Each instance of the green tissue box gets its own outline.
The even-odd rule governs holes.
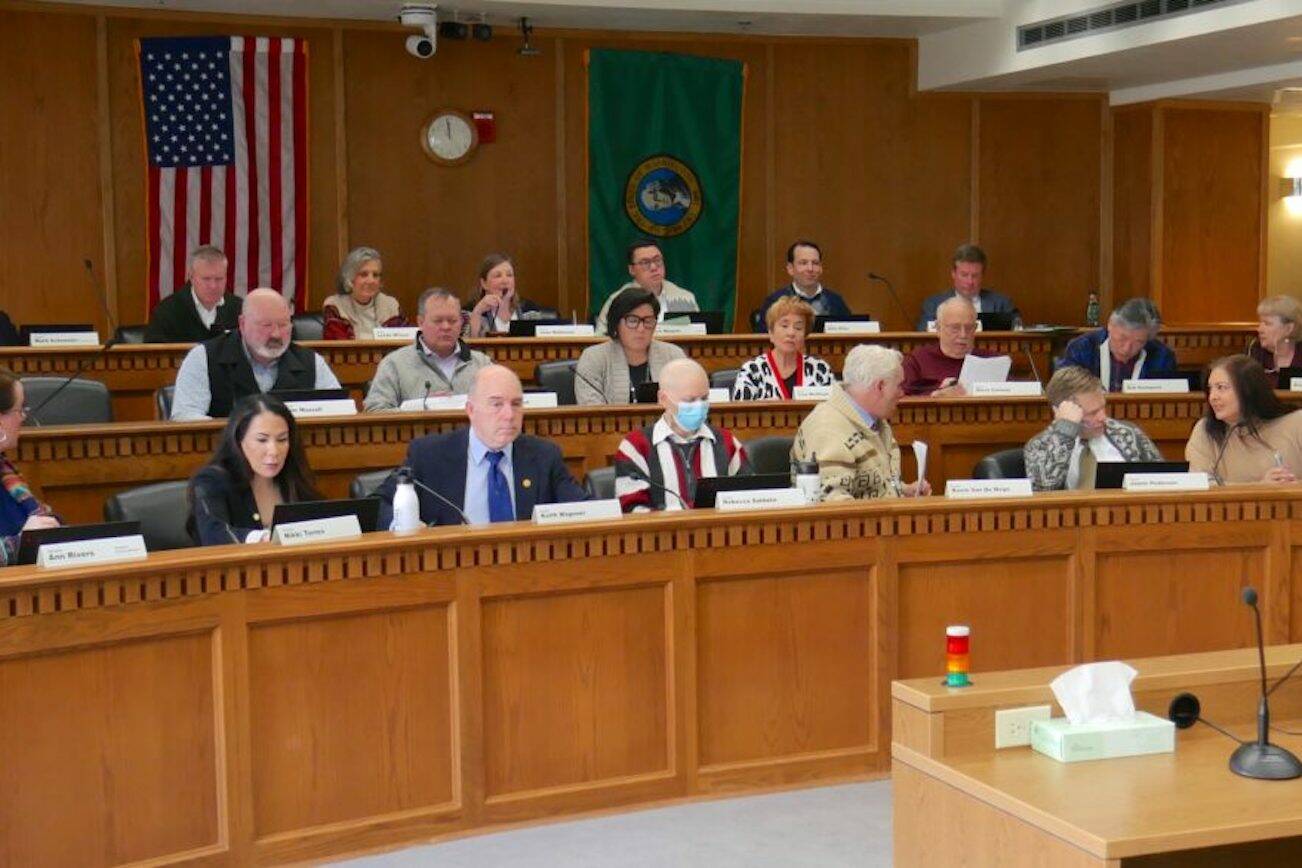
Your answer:
[[[1031,729],[1031,745],[1033,749],[1062,762],[1070,762],[1170,752],[1175,748],[1174,723],[1140,710],[1131,721],[1125,721],[1072,725],[1066,717],[1033,721]]]

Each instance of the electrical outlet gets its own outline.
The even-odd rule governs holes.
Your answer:
[[[1049,720],[1051,709],[1049,705],[1040,705],[1000,710],[996,711],[995,722],[995,749],[1029,745],[1031,724],[1035,720]]]

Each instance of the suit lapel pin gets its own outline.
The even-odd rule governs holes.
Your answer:
[[[532,481],[528,478],[524,478],[521,483],[522,487],[527,489],[532,486]]]

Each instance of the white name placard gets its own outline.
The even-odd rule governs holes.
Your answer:
[[[1003,382],[974,382],[967,387],[969,396],[1038,396],[1042,394],[1042,388],[1039,382],[1032,381],[1007,381]]]
[[[1178,472],[1176,473],[1127,473],[1123,476],[1122,487],[1126,491],[1205,491],[1210,489],[1210,476],[1205,472]]]
[[[792,394],[793,400],[825,400],[831,395],[831,386],[802,385],[794,388]]]
[[[720,387],[721,388],[709,388],[708,398],[709,404],[714,404],[725,403],[731,401],[731,393],[729,389]]]
[[[536,326],[535,336],[542,337],[585,336],[595,336],[595,327],[590,324],[547,324]]]
[[[1302,391],[1302,378],[1296,377],[1292,377],[1290,380],[1290,391]]]
[[[798,488],[789,488],[785,489],[760,489],[741,491],[720,491],[716,497],[716,508],[721,511],[734,511],[807,506],[808,502],[804,491]]]
[[[707,334],[707,326],[703,323],[673,323],[663,322],[658,325],[656,332],[657,335],[702,335]]]
[[[843,321],[829,320],[824,323],[823,330],[825,334],[859,334],[880,333],[881,329],[880,321]]]
[[[527,409],[550,408],[558,407],[558,395],[554,392],[525,392],[523,395],[523,407]]]
[[[600,520],[620,519],[623,513],[618,499],[607,499],[564,503],[535,505],[532,516],[533,523],[543,525]]]
[[[390,327],[378,326],[373,329],[374,340],[394,340],[413,341],[417,333],[419,332],[419,328],[414,326],[406,327]]]
[[[29,345],[33,347],[79,346],[97,346],[101,344],[98,333],[94,331],[86,332],[32,332],[29,337]]]
[[[1018,479],[986,480],[969,479],[963,480],[948,480],[946,484],[945,497],[957,499],[1027,497],[1033,494],[1030,480],[1026,478]]]
[[[37,554],[37,566],[45,568],[63,568],[94,564],[141,560],[147,558],[147,550],[142,534],[45,544],[40,547]]]
[[[403,401],[399,406],[399,410],[405,412],[455,410],[464,409],[468,397],[462,393],[453,395],[432,395],[427,398],[414,398]]]
[[[350,397],[333,399],[294,401],[286,402],[286,407],[295,418],[326,416],[344,416],[357,415],[358,411],[355,403]]]
[[[1123,381],[1122,386],[1123,393],[1143,393],[1147,394],[1176,393],[1189,393],[1189,383],[1187,379],[1128,379]]]
[[[278,524],[273,529],[272,538],[275,543],[288,546],[359,537],[362,532],[356,514],[338,516]]]

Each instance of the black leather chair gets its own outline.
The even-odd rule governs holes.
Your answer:
[[[104,503],[103,514],[106,521],[139,520],[148,551],[155,551],[190,547],[195,544],[187,532],[186,525],[190,510],[186,494],[188,481],[169,481],[130,489],[111,495]]]
[[[174,400],[175,388],[175,383],[158,388],[154,393],[157,418],[161,421],[165,421],[169,420]]]
[[[534,381],[544,390],[557,393],[558,405],[573,405],[577,403],[575,395],[575,371],[578,360],[563,360],[565,361],[542,362],[535,367]]]
[[[349,493],[350,498],[362,498],[371,496],[380,486],[390,474],[391,470],[368,471],[358,475],[350,482]]]
[[[102,382],[81,378],[72,381],[59,391],[66,381],[67,377],[31,377],[22,379],[26,407],[36,409],[58,390],[58,395],[37,413],[33,412],[27,421],[27,425],[55,425],[108,423],[114,420],[111,397],[107,386]]]
[[[736,380],[739,374],[739,369],[727,369],[716,371],[711,373],[709,379],[711,388],[725,388],[731,394]]]
[[[610,499],[615,497],[615,489],[616,469],[612,466],[591,469],[584,479],[584,486],[590,497],[594,499]]]
[[[1026,478],[1026,473],[1023,450],[1018,448],[1004,450],[986,455],[976,464],[973,470],[973,479],[1011,479]]]
[[[295,314],[292,318],[292,338],[295,342],[310,341],[318,341],[323,339],[324,322],[319,314],[306,313],[302,314]]]
[[[770,473],[789,473],[791,465],[790,454],[795,437],[775,435],[756,438],[745,445],[753,472],[757,474]]]
[[[114,336],[115,343],[124,344],[144,344],[147,325],[125,325],[117,327]]]

